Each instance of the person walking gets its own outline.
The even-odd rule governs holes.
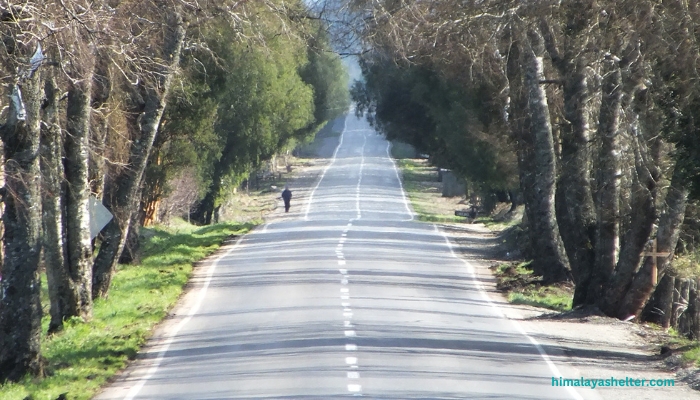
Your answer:
[[[281,196],[284,202],[285,210],[285,212],[288,212],[290,207],[290,202],[292,197],[292,193],[286,185],[285,184],[285,188],[282,193]]]

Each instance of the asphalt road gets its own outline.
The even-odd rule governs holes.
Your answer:
[[[268,225],[243,238],[240,243],[211,267],[196,301],[175,317],[171,327],[128,373],[98,399],[335,399],[359,396],[372,399],[581,399],[572,391],[550,386],[557,369],[517,325],[505,319],[472,278],[470,267],[454,255],[445,237],[432,225],[413,221],[396,169],[388,154],[388,143],[364,122],[350,115],[336,153],[305,205],[292,202],[292,218]]]

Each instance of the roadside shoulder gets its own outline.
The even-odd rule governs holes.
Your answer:
[[[488,267],[498,260],[498,236],[482,225],[441,224],[440,228],[445,232],[461,256],[474,267],[475,275],[490,298],[501,310],[506,317],[517,322],[527,334],[539,342],[555,364],[561,371],[565,379],[629,379],[634,381],[643,379],[647,381],[644,387],[631,386],[619,387],[598,387],[590,397],[603,399],[626,400],[659,399],[663,400],[700,398],[700,394],[681,381],[676,375],[665,370],[663,360],[658,355],[658,346],[645,328],[636,324],[596,315],[569,313],[563,315],[553,314],[548,310],[530,306],[510,304],[500,291],[496,290],[496,279]],[[649,387],[649,380],[659,380],[667,384],[673,383],[672,387]]]

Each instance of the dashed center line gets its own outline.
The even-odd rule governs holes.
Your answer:
[[[343,333],[346,338],[353,338],[357,336],[357,332],[353,328],[352,320],[353,314],[349,301],[350,297],[348,288],[349,282],[348,270],[344,268],[339,268],[338,270],[341,276],[341,286],[340,290],[341,296],[341,305],[343,309],[343,315],[344,319],[343,324],[344,329]],[[360,377],[358,370],[358,358],[355,356],[346,356],[345,361],[350,369],[347,373],[347,377],[350,381],[347,385],[347,390],[355,396],[362,396],[362,388],[360,384],[355,383]],[[344,244],[347,239],[348,232],[352,224],[352,220],[347,224],[347,228],[342,233],[335,251],[338,261],[339,266],[347,265],[343,251]],[[362,165],[364,162],[364,154],[360,170],[360,175],[357,186],[357,219],[361,217],[360,212],[359,195],[362,176]],[[357,350],[357,345],[354,343],[345,343],[345,351],[354,354]]]
[[[365,145],[366,147],[367,136],[363,134],[363,144],[361,150],[361,160],[360,167],[359,176],[356,189],[356,208],[357,214],[356,219],[361,219],[360,199],[360,195],[362,176],[364,165],[365,158],[364,155]]]

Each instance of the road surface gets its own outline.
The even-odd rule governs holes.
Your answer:
[[[583,399],[571,389],[552,387],[552,377],[560,372],[543,352],[516,324],[504,318],[472,278],[470,267],[454,255],[444,235],[433,225],[414,221],[393,162],[388,156],[389,144],[364,121],[349,115],[337,151],[305,205],[292,203],[290,218],[270,224],[243,238],[234,248],[212,265],[194,304],[183,309],[170,323],[171,327],[125,375],[97,398],[102,399],[336,399],[361,397],[372,399]]]

